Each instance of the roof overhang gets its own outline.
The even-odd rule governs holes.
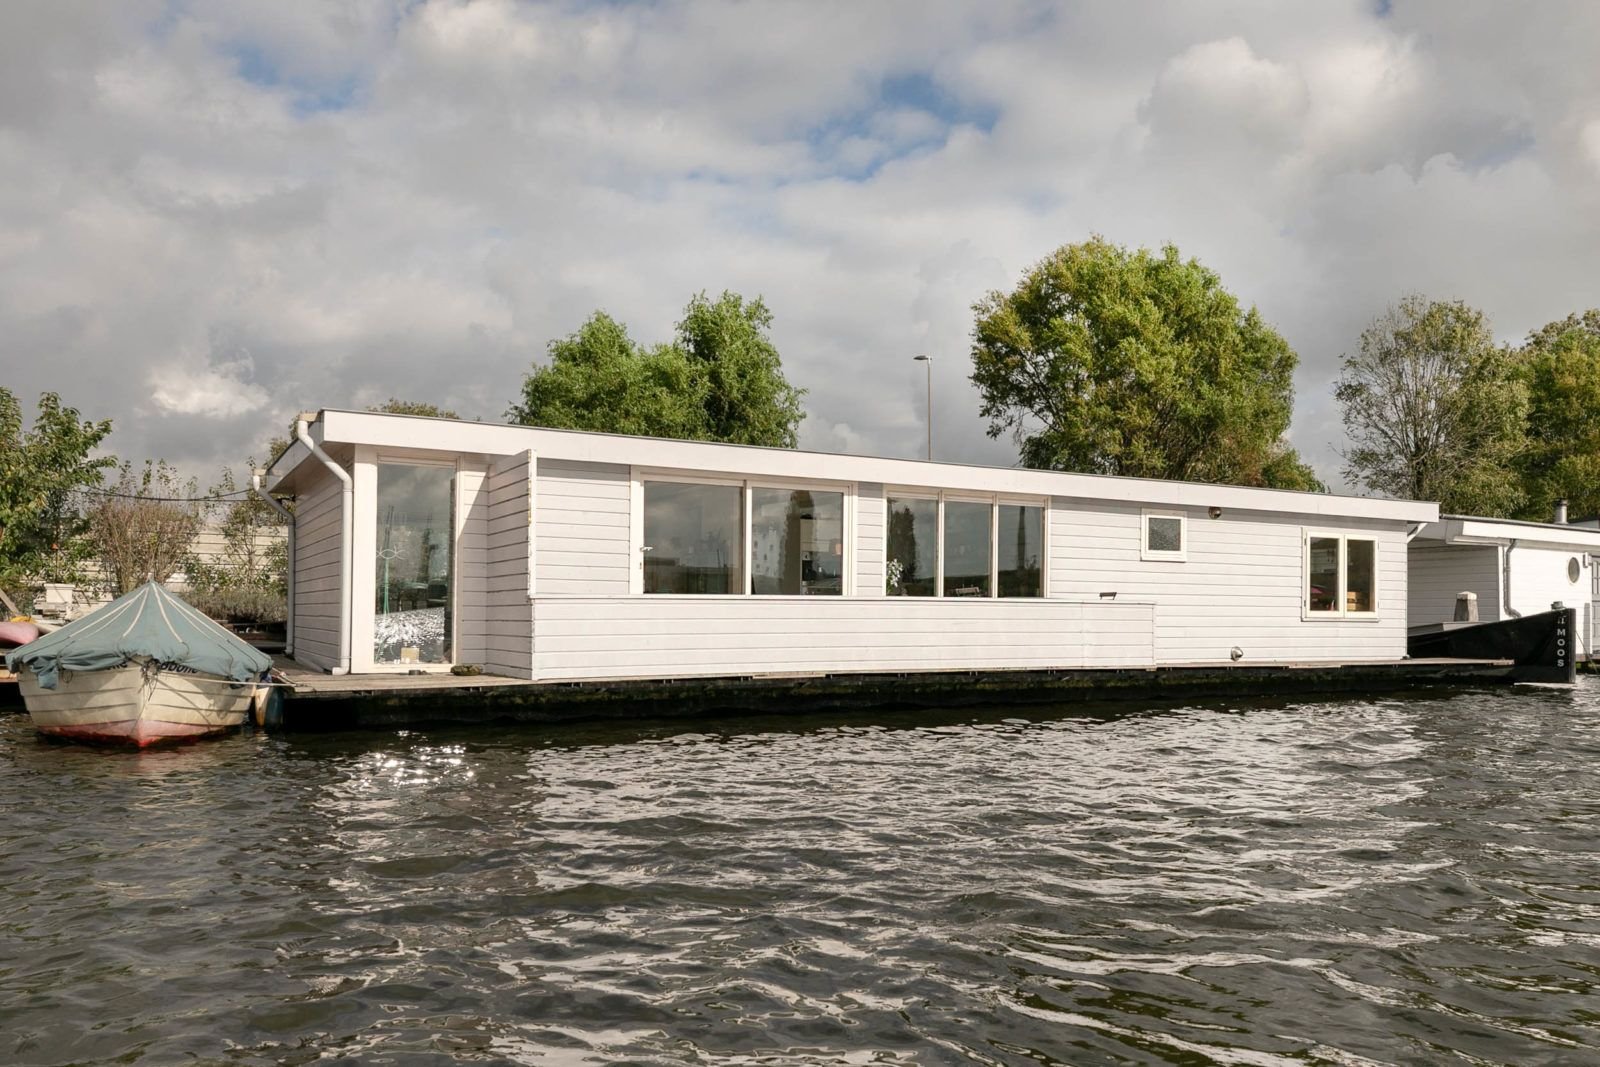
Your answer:
[[[871,457],[707,442],[663,439],[332,409],[319,412],[309,435],[333,455],[339,445],[365,445],[379,448],[432,450],[491,456],[533,451],[542,457],[673,470],[796,480],[815,479],[1036,496],[1051,496],[1135,504],[1201,507],[1416,524],[1433,522],[1440,517],[1435,503],[1187,482]],[[318,460],[298,441],[271,467],[267,481],[273,491],[294,492],[297,471]]]
[[[1438,521],[1430,523],[1418,534],[1418,539],[1450,545],[1508,545],[1514,542],[1524,546],[1557,549],[1567,551],[1600,554],[1600,529],[1579,527],[1563,524],[1541,523],[1468,516],[1443,515]]]

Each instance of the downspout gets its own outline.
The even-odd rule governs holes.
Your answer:
[[[349,674],[351,665],[351,555],[353,548],[353,481],[350,474],[323,451],[309,436],[307,424],[315,418],[314,413],[301,413],[297,418],[295,430],[297,439],[342,482],[341,520],[339,664],[329,672],[335,675]]]
[[[293,514],[263,489],[262,480],[266,471],[257,468],[252,474],[252,486],[257,495],[271,507],[287,524],[286,608],[287,612],[285,643],[285,656],[292,658],[294,649],[295,603],[295,523]]]
[[[1511,606],[1511,554],[1518,544],[1518,539],[1511,539],[1503,551],[1502,558],[1503,608],[1508,618],[1512,619],[1521,618],[1522,614]]]

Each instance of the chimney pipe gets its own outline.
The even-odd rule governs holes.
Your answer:
[[[1556,500],[1554,517],[1553,522],[1556,524],[1568,524],[1568,502],[1566,498]]]

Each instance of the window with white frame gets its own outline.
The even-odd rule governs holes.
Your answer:
[[[975,498],[967,495],[921,496],[891,491],[887,499],[886,592],[890,596],[999,597],[1043,597],[1044,504],[1012,502],[997,497]]]
[[[841,595],[843,587],[844,493],[801,489],[755,487],[751,491],[751,592],[758,595]]]
[[[638,588],[646,594],[697,595],[843,595],[846,579],[846,487],[761,485],[750,480],[689,478],[666,472],[641,478],[639,527],[642,580]]]
[[[1142,514],[1141,557],[1145,560],[1170,561],[1185,561],[1187,545],[1187,519],[1185,513],[1177,511],[1160,511],[1144,510]]]
[[[1304,610],[1307,618],[1334,618],[1375,615],[1377,609],[1376,540],[1337,534],[1306,533],[1305,538],[1304,567]]]

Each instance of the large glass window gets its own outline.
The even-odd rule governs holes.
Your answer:
[[[375,598],[374,661],[378,663],[445,664],[452,659],[454,511],[455,472],[453,468],[379,463],[377,467],[377,537]]]
[[[944,504],[944,571],[943,594],[947,596],[988,597],[991,586],[991,504],[951,500]]]
[[[751,547],[752,592],[759,595],[842,595],[844,504],[843,493],[763,488],[756,488],[752,490]]]
[[[1339,589],[1339,555],[1340,539],[1336,537],[1310,537],[1308,544],[1308,580],[1307,596],[1308,611],[1315,613],[1337,612]]]
[[[998,595],[1002,597],[1039,597],[1043,595],[1041,562],[1042,558],[1043,508],[1035,506],[1001,504],[998,509]]]
[[[932,499],[890,497],[888,501],[887,559],[886,590],[889,595],[934,596],[937,588],[938,532],[938,504]]]
[[[738,486],[645,481],[643,488],[644,592],[666,594],[726,594],[743,592],[743,549],[742,488]]]

